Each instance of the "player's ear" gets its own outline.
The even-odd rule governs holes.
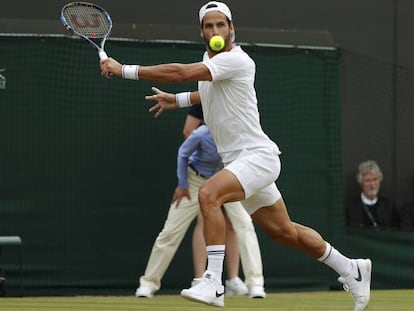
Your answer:
[[[233,23],[231,23],[230,26],[230,33],[231,41],[234,42],[235,40],[235,29]]]
[[[202,29],[200,31],[200,37],[204,39],[204,37]]]

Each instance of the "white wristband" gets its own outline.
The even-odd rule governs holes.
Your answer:
[[[127,79],[135,80],[139,80],[138,72],[139,68],[139,65],[122,65],[122,78]]]
[[[179,108],[191,107],[191,102],[190,98],[191,92],[183,92],[181,93],[177,93],[176,96],[176,102]]]

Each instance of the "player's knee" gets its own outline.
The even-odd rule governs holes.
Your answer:
[[[204,186],[201,186],[199,190],[198,197],[199,202],[201,206],[211,205],[209,204],[213,201],[212,196],[210,192],[206,190]]]
[[[220,206],[221,205],[217,203],[217,198],[213,191],[209,190],[205,187],[201,186],[200,190],[199,188],[198,198],[200,205],[200,207],[203,213],[207,210],[204,209],[209,209],[216,206]]]

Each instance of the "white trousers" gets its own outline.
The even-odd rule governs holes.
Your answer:
[[[148,287],[153,293],[161,288],[161,280],[172,260],[190,225],[200,212],[200,208],[198,200],[198,192],[205,178],[196,175],[194,171],[189,168],[188,173],[188,182],[191,201],[185,198],[183,198],[178,207],[175,207],[175,203],[171,204],[166,221],[162,230],[158,235],[155,241],[143,276],[140,277],[140,286]],[[234,202],[223,205],[233,226],[239,245],[240,257],[246,284],[249,288],[253,286],[264,286],[263,268],[260,248],[254,226],[251,218],[244,209],[240,202]]]

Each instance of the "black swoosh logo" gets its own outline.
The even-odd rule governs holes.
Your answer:
[[[357,278],[353,278],[358,282],[362,281],[362,278],[359,266],[358,267],[358,262],[357,265],[358,277]]]
[[[217,298],[223,295],[224,295],[224,290],[222,293],[218,293],[216,290],[216,296]]]

